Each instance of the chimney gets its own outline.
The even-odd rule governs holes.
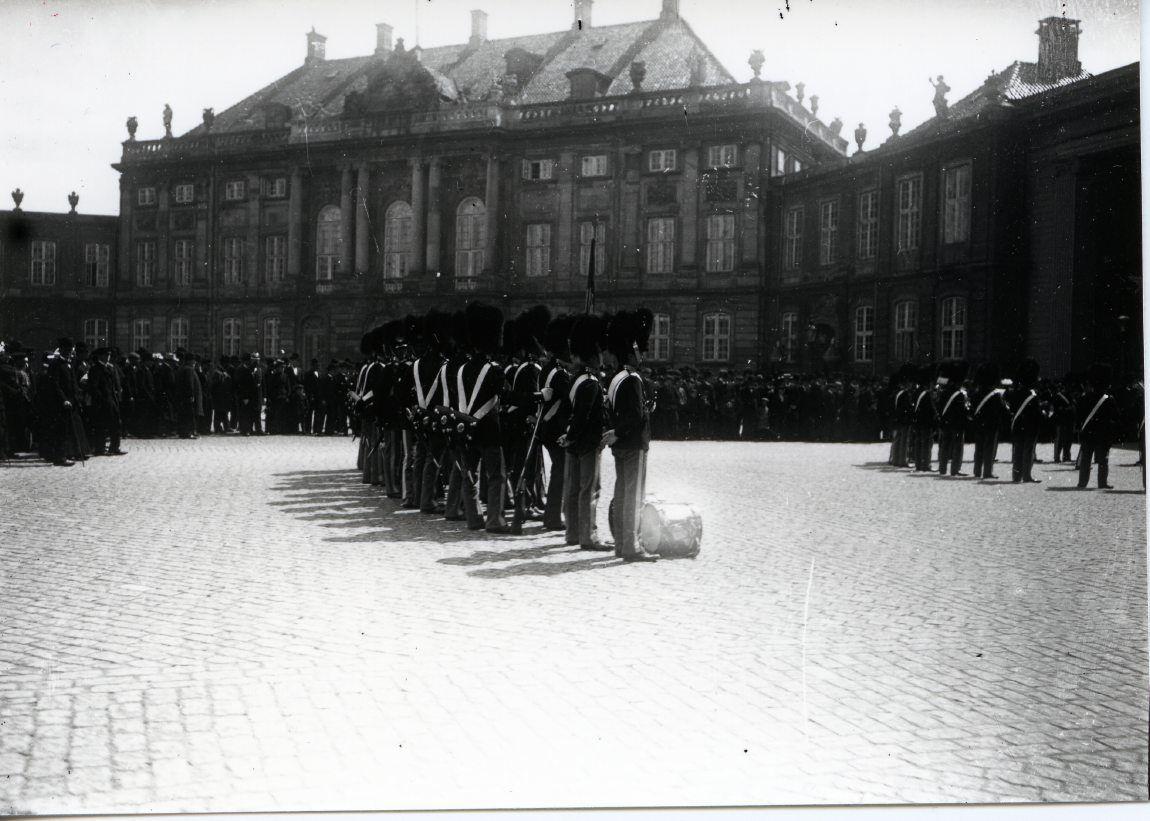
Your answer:
[[[477,46],[482,43],[487,41],[487,20],[488,16],[485,11],[478,9],[471,10],[471,35],[469,41],[470,46]]]
[[[574,0],[574,17],[572,29],[580,31],[590,29],[592,24],[592,12],[593,0]]]
[[[662,0],[662,4],[661,19],[669,19],[673,20],[679,18],[679,0]]]
[[[307,55],[305,61],[305,65],[321,62],[325,61],[325,49],[326,37],[321,34],[317,33],[313,27],[307,35]]]
[[[1039,55],[1037,67],[1037,79],[1041,82],[1052,82],[1065,78],[1075,76],[1081,73],[1081,64],[1078,59],[1078,43],[1081,30],[1080,21],[1056,16],[1052,16],[1039,21]]]
[[[377,35],[377,42],[375,52],[375,56],[385,56],[391,53],[393,49],[393,27],[385,23],[376,23]]]

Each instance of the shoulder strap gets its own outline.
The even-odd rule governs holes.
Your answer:
[[[990,390],[983,398],[980,402],[975,411],[975,416],[977,416],[981,411],[986,404],[992,397],[999,392],[996,390]]]
[[[572,385],[569,394],[569,400],[573,405],[574,403],[578,388],[591,377],[587,372],[579,375]]]
[[[634,375],[639,376],[625,369],[614,376],[609,386],[608,393],[608,399],[610,404],[614,409],[616,396],[619,389],[628,376]]]
[[[1111,397],[1104,392],[1082,425],[1081,430],[1085,430],[1105,401]]]
[[[964,393],[961,389],[955,391],[950,397],[945,405],[943,410],[941,416],[945,416],[954,400],[961,394],[964,395]]]
[[[464,369],[461,367],[457,378],[458,382],[459,392],[458,408],[460,412],[471,414],[472,407],[478,396],[487,375],[492,366],[492,362],[486,362],[480,371],[473,390],[468,398],[463,381],[463,373]]]
[[[1011,422],[1011,429],[1013,429],[1023,412],[1035,395],[1032,390],[1027,397],[1023,401],[1020,405]]]

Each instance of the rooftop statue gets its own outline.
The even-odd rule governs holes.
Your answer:
[[[937,80],[928,80],[935,89],[933,103],[938,117],[944,117],[948,115],[948,103],[946,99],[946,95],[951,89],[944,81],[943,75],[938,75]]]

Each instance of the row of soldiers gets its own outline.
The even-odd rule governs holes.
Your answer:
[[[347,435],[351,426],[347,399],[355,368],[350,360],[330,362],[323,371],[314,359],[309,370],[300,369],[297,355],[262,361],[258,353],[240,357],[222,356],[214,361],[180,349],[166,355],[142,349],[124,356],[115,348],[99,348],[91,352],[67,338],[60,338],[54,350],[39,355],[17,343],[0,343],[0,458],[36,451],[57,465],[66,465],[90,455],[122,454],[121,443],[125,436],[140,438],[178,436],[192,440],[202,434],[234,432],[249,435],[268,433],[317,433]],[[69,419],[65,437],[59,423],[64,416]],[[72,409],[79,418],[74,427],[70,420]]]
[[[938,473],[963,477],[964,443],[974,439],[973,476],[983,479],[995,479],[994,468],[1000,437],[1008,434],[1011,444],[1011,480],[1016,483],[1040,483],[1032,474],[1039,434],[1046,422],[1055,425],[1054,462],[1076,462],[1079,488],[1088,487],[1093,464],[1097,464],[1097,487],[1109,489],[1109,452],[1123,426],[1123,411],[1112,389],[1112,368],[1103,362],[1091,366],[1078,395],[1059,388],[1046,400],[1038,392],[1040,368],[1034,359],[1023,360],[1013,378],[1000,378],[999,368],[990,362],[980,366],[969,383],[969,363],[958,361],[940,363],[936,374],[931,369],[903,368],[896,377],[898,388],[892,401],[892,435],[889,464],[922,472],[931,472],[933,441],[938,441]],[[1145,476],[1144,428],[1137,430]],[[1080,445],[1076,460],[1071,459],[1072,445],[1076,437]]]
[[[636,369],[647,347],[653,318],[649,310],[623,311],[604,317],[591,314],[554,316],[540,305],[507,322],[498,307],[476,302],[452,314],[431,310],[427,315],[389,322],[363,336],[362,351],[369,361],[360,370],[352,396],[361,436],[357,463],[365,483],[377,485],[407,508],[496,534],[520,532],[526,519],[541,518],[543,531],[563,531],[567,544],[591,551],[611,551],[628,562],[655,561],[638,541],[638,516],[644,495],[651,414],[643,378]],[[609,515],[615,542],[601,540],[596,526],[602,450],[612,449],[616,479]],[[544,462],[551,463],[546,480]]]

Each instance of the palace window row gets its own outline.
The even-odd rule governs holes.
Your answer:
[[[259,178],[259,189],[262,196],[274,199],[286,198],[288,194],[288,180],[286,176]],[[192,182],[177,182],[171,186],[172,200],[177,205],[193,204],[197,201],[196,184]],[[223,199],[228,202],[234,202],[246,200],[248,193],[247,179],[232,179],[223,181]],[[136,187],[136,205],[143,207],[155,206],[158,201],[157,186],[152,185]]]

